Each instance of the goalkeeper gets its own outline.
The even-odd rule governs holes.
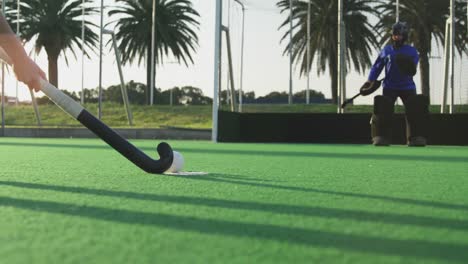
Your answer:
[[[368,77],[368,82],[372,83],[377,80],[381,72],[385,67],[385,78],[383,82],[383,95],[391,98],[393,103],[394,103],[399,96],[405,105],[408,98],[413,95],[416,95],[416,86],[413,80],[413,77],[416,73],[416,67],[419,60],[419,56],[417,50],[412,46],[405,44],[408,38],[408,28],[405,22],[398,22],[392,26],[392,44],[385,47],[380,53],[372,68]]]
[[[424,146],[426,143],[425,137],[422,132],[424,125],[428,123],[425,121],[428,104],[428,98],[422,96],[416,95],[416,86],[413,80],[419,59],[418,51],[412,46],[404,43],[408,40],[409,30],[407,24],[403,22],[397,22],[392,28],[391,45],[388,45],[381,51],[371,69],[366,83],[362,89],[368,89],[372,90],[376,87],[377,79],[385,67],[385,78],[383,82],[383,96],[376,96],[374,99],[374,113],[371,121],[372,129],[372,139],[374,145],[389,145],[391,141],[392,115],[393,115],[395,101],[400,97],[405,107],[407,126],[407,142],[409,146]],[[366,91],[361,91],[361,93],[366,93]],[[424,119],[423,122],[417,120]]]

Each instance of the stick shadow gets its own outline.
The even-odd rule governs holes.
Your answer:
[[[256,182],[249,182],[235,179],[231,179],[232,175],[216,174],[209,174],[196,177],[178,176],[172,176],[197,181],[208,181],[249,186],[283,190],[288,191],[294,191],[312,193],[317,193],[357,198],[379,200],[390,202],[408,204],[413,205],[455,210],[468,211],[468,205],[455,204],[433,201],[420,200],[408,198],[403,198],[380,195],[366,194],[339,191],[325,190],[312,188],[289,186],[267,183],[262,183],[260,179]]]

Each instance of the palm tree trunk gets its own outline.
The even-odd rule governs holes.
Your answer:
[[[48,58],[48,74],[49,82],[53,85],[58,88],[58,55],[49,55]]]
[[[332,103],[335,104],[339,101],[337,99],[338,95],[338,71],[337,66],[338,68],[338,63],[337,44],[335,44],[328,48],[329,57],[328,64],[331,80]],[[333,32],[336,32],[337,28],[336,30]]]
[[[147,105],[151,104],[150,103],[150,99],[151,79],[151,45],[148,45],[147,52],[147,84],[145,90],[145,100]]]
[[[420,79],[422,94],[428,96],[430,96],[430,77],[429,79],[430,68],[428,54],[427,52],[421,52],[420,57]]]
[[[337,88],[338,80],[336,70],[332,70],[330,71],[331,79],[331,83],[332,99],[332,103],[335,104],[337,103]]]
[[[337,98],[338,78],[337,67],[336,60],[337,62],[336,58],[332,52],[332,55],[330,56],[329,65],[329,69],[331,81],[331,89],[332,99],[332,103],[335,104],[337,103]]]

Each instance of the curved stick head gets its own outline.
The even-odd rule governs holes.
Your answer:
[[[164,142],[160,142],[157,147],[157,151],[160,157],[159,161],[158,159],[159,166],[156,166],[159,168],[154,168],[157,170],[156,173],[162,173],[169,169],[172,164],[173,160],[173,151],[171,147],[168,143]]]
[[[366,81],[360,89],[360,95],[365,96],[369,95],[373,93],[381,86],[382,80],[377,80],[373,81]]]

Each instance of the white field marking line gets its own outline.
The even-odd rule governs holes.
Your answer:
[[[210,173],[206,172],[197,172],[185,171],[181,171],[183,172],[172,173],[168,172],[164,173],[165,175],[172,176],[194,176],[207,175]]]

